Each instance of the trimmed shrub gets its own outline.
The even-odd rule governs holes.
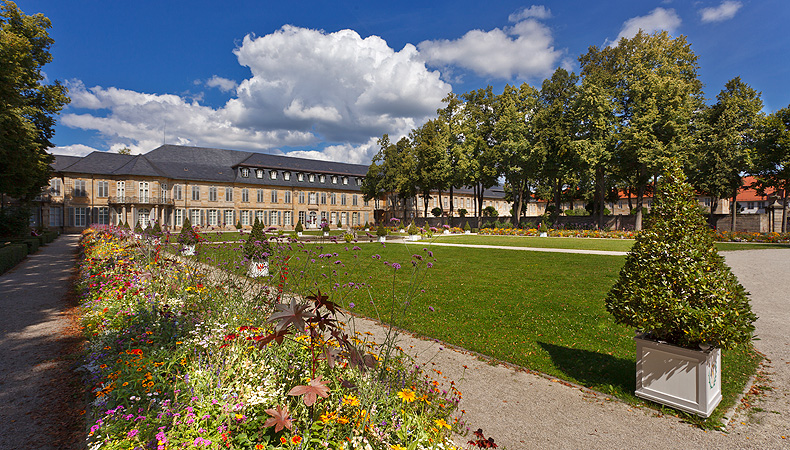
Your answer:
[[[302,224],[301,221],[302,220],[299,220],[296,225],[294,230],[296,231],[294,232],[303,232],[304,229]]]
[[[377,236],[382,237],[386,236],[388,233],[387,229],[382,225],[379,225],[377,229],[376,234]]]
[[[266,260],[271,251],[270,245],[266,237],[264,230],[264,225],[256,218],[250,234],[245,243],[243,248],[245,257],[250,260]]]
[[[415,224],[413,221],[408,228],[408,230],[407,231],[409,235],[415,235],[419,233],[419,229]]]
[[[677,161],[672,161],[659,181],[651,227],[637,235],[635,243],[628,255],[618,280],[606,297],[606,307],[618,323],[646,331],[649,337],[687,348],[696,348],[702,344],[728,349],[751,340],[756,316],[751,310],[747,294],[715,248],[713,235],[699,211],[694,193]]]
[[[466,221],[466,222],[463,229],[465,230],[463,231],[471,231],[471,228],[468,221]]]
[[[189,219],[185,218],[180,232],[177,239],[177,242],[182,245],[196,245],[200,239],[194,230]]]
[[[23,243],[13,243],[0,248],[0,274],[1,274],[14,267],[23,260],[28,254],[28,246]]]

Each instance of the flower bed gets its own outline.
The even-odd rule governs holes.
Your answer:
[[[745,242],[768,243],[786,243],[790,242],[790,233],[777,233],[779,232],[761,233],[733,232],[726,231],[718,231],[714,234],[717,241],[728,242]]]
[[[790,242],[790,233],[779,233],[775,232],[765,233],[733,232],[725,231],[715,231],[714,240],[721,242],[745,242],[768,243],[786,243]],[[633,231],[586,230],[572,230],[548,229],[547,232],[549,237],[576,237],[599,238],[630,239],[634,239],[637,232]],[[513,228],[483,228],[478,233],[482,235],[515,236],[540,236],[540,231],[534,228],[527,229]]]
[[[83,370],[91,391],[89,448],[117,449],[216,448],[269,449],[311,448],[356,449],[452,449],[451,430],[460,428],[459,418],[451,418],[460,397],[452,382],[446,388],[431,378],[396,348],[375,345],[357,336],[348,337],[342,327],[334,325],[339,307],[319,291],[304,302],[277,303],[290,293],[282,291],[289,276],[287,260],[275,264],[277,289],[263,290],[256,295],[242,295],[239,290],[206,278],[194,268],[166,258],[156,250],[107,230],[89,230],[83,234],[79,284],[84,312],[82,323],[88,342]]]

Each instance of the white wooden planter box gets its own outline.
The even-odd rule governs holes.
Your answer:
[[[409,235],[408,238],[408,240],[413,241],[418,241],[421,239],[421,235]]]
[[[260,261],[256,260],[251,260],[248,270],[248,276],[253,278],[258,277],[264,277],[269,275],[269,264],[267,260]]]
[[[471,232],[470,230],[466,230],[465,229],[464,234],[468,235],[472,233]]]
[[[443,229],[443,234],[450,234],[450,231],[445,229],[444,231]]]
[[[386,241],[386,237],[384,236],[379,236],[378,241],[378,242],[383,243],[387,242]]]
[[[546,237],[548,236],[547,232],[540,232],[539,237]]]
[[[302,232],[297,232],[297,236],[300,237],[302,237],[303,232],[302,234]]]
[[[636,345],[636,396],[704,417],[709,417],[721,400],[721,352],[717,347],[706,350],[693,350],[645,339],[640,334],[634,338]]]
[[[323,232],[323,236],[326,237],[330,236],[329,235],[329,232]]]
[[[195,245],[184,245],[181,250],[181,254],[184,256],[194,256],[195,254]]]

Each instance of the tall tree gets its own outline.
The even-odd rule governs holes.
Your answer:
[[[578,168],[578,156],[575,152],[571,143],[573,139],[573,120],[572,111],[577,93],[577,86],[578,76],[559,67],[549,79],[544,80],[539,95],[539,105],[535,119],[538,142],[543,149],[544,157],[542,178],[548,184],[554,204],[554,219],[561,211],[562,195],[569,182],[574,178]]]
[[[464,186],[466,174],[469,162],[463,150],[463,117],[464,105],[461,99],[454,93],[450,93],[442,100],[447,105],[437,111],[437,119],[443,122],[443,129],[445,133],[446,153],[445,157],[447,164],[446,184],[439,191],[445,188],[449,190],[450,221],[452,226],[454,207],[454,189]]]
[[[594,73],[604,83],[614,102],[617,121],[616,138],[616,161],[624,172],[623,178],[631,181],[636,191],[636,229],[642,229],[642,209],[643,199],[649,184],[668,162],[669,158],[676,157],[685,167],[692,138],[689,131],[695,112],[703,107],[702,85],[698,78],[697,57],[683,36],[672,38],[664,31],[652,34],[648,34],[640,30],[632,39],[622,38],[616,46],[599,49],[593,45],[580,59],[583,77]]]
[[[726,83],[724,89],[717,95],[717,103],[705,110],[701,115],[699,135],[700,139],[695,156],[693,181],[696,188],[711,195],[714,199],[731,198],[731,229],[736,230],[737,204],[737,195],[743,184],[742,173],[748,171],[751,164],[751,156],[757,143],[758,125],[762,118],[761,110],[763,106],[760,94],[736,77]],[[711,208],[711,214],[716,206],[715,200]]]
[[[527,83],[524,83],[518,88],[506,84],[502,94],[498,96],[496,104],[496,112],[497,118],[494,129],[495,139],[499,148],[499,172],[504,176],[506,184],[509,188],[509,196],[513,204],[513,214],[512,221],[516,226],[519,222],[523,208],[531,193],[529,187],[530,182],[536,179],[541,168],[544,155],[535,140],[532,119],[536,111],[538,99],[538,91]]]
[[[498,173],[497,168],[497,163],[499,159],[494,133],[495,122],[494,107],[495,98],[491,86],[468,92],[463,95],[465,101],[463,133],[464,139],[463,148],[469,164],[466,173],[466,185],[472,186],[475,199],[475,211],[478,218],[478,228],[482,228],[482,214],[484,191],[497,184]]]
[[[769,115],[763,122],[761,128],[761,138],[756,148],[753,173],[757,180],[754,186],[763,195],[772,191],[782,202],[782,219],[781,232],[787,232],[787,219],[788,197],[790,190],[790,105]]]
[[[13,2],[7,1],[0,8],[0,194],[9,195],[22,200],[29,200],[38,195],[49,180],[50,174],[49,164],[54,160],[45,150],[54,146],[50,141],[54,134],[55,117],[69,101],[66,88],[57,81],[52,84],[44,84],[43,66],[52,61],[50,48],[54,41],[50,38],[47,30],[52,26],[48,18],[40,14],[26,16]]]
[[[402,219],[406,216],[407,201],[416,196],[416,162],[410,140],[406,137],[402,138],[396,143],[391,143],[386,133],[378,142],[380,150],[373,159],[361,188],[365,199],[377,198],[382,195],[387,194],[394,210],[400,205],[403,209]]]
[[[445,123],[439,119],[432,119],[410,133],[410,137],[413,145],[413,155],[415,159],[415,174],[416,187],[423,201],[424,211],[424,217],[428,217],[428,206],[432,191],[441,191],[447,185],[449,168],[446,150],[447,146],[447,135]]]

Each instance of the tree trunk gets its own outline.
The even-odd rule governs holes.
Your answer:
[[[715,216],[715,212],[718,206],[719,200],[716,196],[711,196],[711,202],[709,219],[709,223],[711,227],[715,230],[717,228],[716,223]]]
[[[478,230],[482,228],[483,218],[483,191],[482,184],[478,183],[475,187],[475,192],[477,204],[478,220]]]
[[[633,210],[632,198],[631,198],[633,191],[631,186],[629,186],[626,191],[627,195],[628,204],[629,210],[629,215]]]
[[[635,229],[637,231],[642,231],[643,207],[644,195],[645,189],[644,185],[640,184],[637,188],[636,197],[636,206]]]
[[[598,209],[597,213],[598,218],[597,223],[597,227],[599,230],[603,229],[604,225],[604,175],[602,166],[596,169],[596,201],[598,204]]]
[[[788,190],[786,186],[783,193],[782,212],[782,217],[781,232],[786,234],[787,230],[787,217],[788,195]]]
[[[453,217],[454,205],[453,186],[450,186],[449,190],[450,208],[450,227],[454,226]]]
[[[731,231],[734,232],[736,231],[736,227],[737,225],[736,221],[737,215],[737,188],[734,193],[733,193],[731,205]]]
[[[518,226],[520,221],[521,212],[523,205],[523,197],[526,184],[525,180],[519,184],[517,194],[517,200],[514,206],[514,213],[511,219],[514,225],[514,226]]]

